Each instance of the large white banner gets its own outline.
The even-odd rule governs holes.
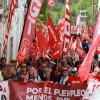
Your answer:
[[[8,81],[0,81],[0,100],[9,100],[9,92]]]
[[[100,98],[96,99],[93,98],[96,98],[98,97],[98,93],[100,97],[100,82],[90,82],[87,87],[86,91],[83,97],[83,100],[100,100]]]

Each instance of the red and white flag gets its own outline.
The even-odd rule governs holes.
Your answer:
[[[95,27],[91,25],[89,25],[88,28],[88,32],[89,34],[93,34],[95,29]]]
[[[61,57],[62,53],[60,52],[63,50],[60,50],[60,46],[61,48],[60,43],[60,39],[57,34],[57,32],[53,24],[49,15],[48,16],[48,28],[49,40],[50,52],[52,56],[52,60],[59,59]]]
[[[83,49],[79,44],[80,43],[76,43],[76,50],[75,51],[84,59],[86,55],[85,51]]]
[[[64,40],[63,51],[63,55],[67,55],[68,53],[68,48],[70,41],[71,36],[70,31],[71,33],[70,29],[71,31],[70,18],[70,4],[69,0],[66,0],[66,7],[65,16],[65,20],[64,33]]]
[[[80,32],[80,22],[81,14],[77,14],[79,15],[77,16],[76,21],[77,33],[78,35]]]
[[[100,42],[97,48],[96,53],[96,54],[100,54]]]
[[[21,44],[20,49],[18,53],[17,58],[20,64],[20,62],[23,62],[23,60],[21,61],[19,61],[19,58],[23,57],[21,58],[26,59],[30,58],[29,57],[29,51],[32,44],[33,39],[34,37],[35,29],[37,21],[39,14],[40,11],[44,0],[31,0],[30,3],[30,5],[28,11],[28,15],[27,16],[25,25],[23,35]]]
[[[82,40],[86,40],[91,43],[92,42],[92,38],[89,37],[86,30],[85,30],[81,33],[82,37]]]
[[[79,68],[79,75],[82,81],[86,81],[88,78],[89,73],[91,68],[91,64],[93,60],[96,50],[99,44],[100,38],[100,10],[99,12],[97,22],[95,30],[94,35],[93,41],[88,53],[85,58],[83,62]]]
[[[6,53],[6,47],[8,39],[10,28],[11,23],[13,14],[14,14],[14,11],[18,2],[18,0],[12,0],[10,7],[10,12],[9,12],[7,25],[6,32],[3,44],[3,53]]]
[[[41,51],[40,55],[41,54],[43,55],[39,57],[45,57],[43,56],[47,55],[47,51],[49,47],[49,42],[48,29],[47,25],[46,25],[42,23],[40,27],[39,28],[36,38],[36,40],[39,50],[40,53]]]

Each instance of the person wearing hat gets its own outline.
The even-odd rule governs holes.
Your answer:
[[[71,86],[73,84],[82,84],[82,82],[78,74],[78,69],[75,67],[73,67],[72,71],[72,75],[70,76],[66,82],[66,85]]]

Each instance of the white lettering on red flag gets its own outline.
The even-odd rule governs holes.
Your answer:
[[[27,16],[25,25],[22,39],[21,46],[17,56],[17,59],[21,58],[21,57],[25,59],[28,59],[29,57],[29,52],[32,42],[34,38],[34,35],[36,24],[39,14],[40,11],[44,0],[31,0],[30,3],[29,10],[28,11],[28,15]],[[24,47],[23,49],[22,51],[22,47]],[[21,60],[20,62],[22,62]]]
[[[65,17],[65,21],[64,34],[64,44],[63,51],[63,55],[66,55],[68,52],[68,48],[70,40],[70,36],[71,38],[70,33],[70,11],[69,4],[69,0],[66,0],[66,10]]]

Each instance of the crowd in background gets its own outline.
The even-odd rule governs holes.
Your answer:
[[[78,70],[84,59],[80,56],[79,55],[79,59],[76,59],[75,56],[74,52],[70,47],[70,53],[66,56],[56,60],[54,61],[49,60],[51,59],[45,58],[45,59],[41,57],[36,60],[34,64],[34,60],[33,62],[32,57],[29,58],[29,60],[26,60],[22,63],[18,65],[16,60],[12,60],[8,63],[6,62],[6,58],[2,57],[0,60],[0,80],[3,81],[11,79],[14,80],[22,82],[30,82],[30,81],[39,83],[37,82],[49,81],[55,83],[64,84],[70,86],[72,84],[78,83],[83,84],[83,83],[79,76],[78,71]],[[87,83],[91,80],[100,81],[100,67],[99,69],[100,64],[98,60],[98,56],[97,53],[94,57],[93,61],[92,61],[90,73],[88,77],[89,77],[86,83]],[[81,42],[82,46],[86,54],[87,54],[91,45],[91,43],[90,43],[85,40],[81,39],[80,35],[76,36],[75,34],[73,40],[73,41],[79,37],[80,37]]]
[[[17,65],[17,61],[16,60],[12,60],[8,63],[6,63],[6,58],[2,57],[0,60],[0,80],[3,81],[10,80],[14,80],[22,82],[37,82],[37,83],[45,81],[49,81],[55,83],[64,84],[70,86],[77,83],[83,84],[83,83],[80,78],[78,72],[78,70],[83,60],[80,56],[80,59],[76,61],[71,55],[69,55],[67,56],[62,58],[54,61],[50,61],[49,59],[43,59],[42,57],[38,58],[35,65],[34,66],[30,60],[26,60],[21,64]],[[100,81],[100,72],[99,63],[97,59],[94,59],[92,63],[91,70],[89,75],[89,79],[94,79],[92,80]],[[88,83],[91,80],[87,80]],[[85,49],[87,50],[86,47]]]

